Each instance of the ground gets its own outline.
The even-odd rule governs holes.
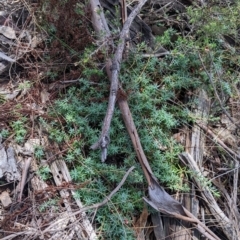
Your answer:
[[[239,138],[239,22],[238,18],[240,2],[215,1],[208,3],[201,1],[173,1],[169,3],[165,1],[146,3],[132,25],[120,67],[119,78],[120,82],[116,106],[109,134],[111,139],[106,162],[101,162],[99,150],[93,151],[90,146],[99,138],[108,102],[110,86],[106,61],[114,56],[117,45],[122,43],[119,36],[122,25],[120,14],[121,6],[110,0],[100,0],[112,35],[102,41],[91,21],[93,13],[87,1],[68,0],[60,1],[55,0],[19,1],[3,0],[0,5],[0,199],[0,239],[187,239],[193,235],[198,239],[203,239],[200,233],[186,230],[192,226],[165,215],[160,215],[144,203],[142,197],[148,198],[151,192],[145,179],[138,153],[134,152],[134,141],[122,116],[121,99],[128,104],[148,163],[154,175],[167,192],[201,220],[221,239],[239,239],[239,208],[238,204],[239,192],[239,158],[238,154]],[[118,185],[132,165],[134,169],[114,196],[106,198]],[[126,1],[130,13],[136,2]],[[81,212],[83,205],[91,208]],[[172,200],[167,197],[168,209]]]

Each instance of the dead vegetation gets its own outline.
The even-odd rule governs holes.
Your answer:
[[[183,146],[184,150],[179,156],[180,165],[189,169],[183,180],[189,184],[189,193],[177,193],[176,199],[169,195],[159,183],[144,152],[128,103],[128,96],[133,90],[124,88],[119,79],[121,65],[129,56],[129,52],[142,42],[147,43],[141,55],[148,58],[157,57],[160,62],[168,55],[172,54],[173,46],[157,45],[157,36],[162,36],[167,29],[174,29],[170,42],[176,42],[178,37],[194,36],[195,30],[188,21],[187,7],[203,8],[208,4],[203,1],[154,1],[137,3],[123,0],[120,6],[121,11],[116,11],[118,3],[111,0],[91,1],[87,4],[74,0],[59,1],[55,0],[45,1],[11,1],[3,0],[0,7],[0,129],[9,132],[0,141],[0,198],[1,204],[0,239],[107,239],[99,229],[101,223],[95,220],[98,208],[107,203],[123,184],[133,168],[128,171],[121,182],[102,202],[87,206],[83,206],[82,202],[74,197],[77,191],[82,188],[89,188],[94,179],[78,184],[73,182],[68,170],[76,163],[67,165],[64,159],[65,153],[71,149],[73,143],[82,141],[82,135],[58,144],[49,138],[51,124],[40,125],[39,119],[54,121],[63,128],[67,121],[63,116],[51,114],[47,111],[59,97],[65,94],[70,86],[79,87],[79,82],[87,68],[104,70],[104,77],[92,73],[88,80],[90,84],[96,85],[108,77],[111,82],[108,111],[105,118],[99,140],[91,147],[95,149],[100,148],[102,161],[109,160],[107,151],[110,141],[111,118],[117,102],[139,161],[147,181],[149,197],[144,197],[145,202],[156,210],[153,214],[144,206],[141,213],[131,215],[132,220],[131,224],[124,220],[124,226],[133,229],[135,238],[139,240],[146,239],[239,239],[239,224],[240,218],[238,202],[239,196],[239,113],[239,83],[234,83],[235,95],[225,99],[226,94],[211,79],[211,73],[200,56],[201,69],[191,69],[191,73],[202,71],[210,78],[210,86],[214,89],[212,100],[203,89],[178,91],[174,104],[188,104],[182,95],[186,94],[188,101],[194,99],[198,102],[190,107],[195,120],[183,125],[172,133],[172,137]],[[234,46],[226,40],[228,36],[220,36],[225,51],[230,51]],[[107,95],[99,100],[96,96],[96,101],[106,101]],[[160,146],[161,151],[166,151],[166,146]],[[90,215],[85,214],[91,209],[95,209]],[[109,90],[99,86],[98,91]],[[38,155],[36,155],[36,146],[40,146]],[[209,181],[215,186],[214,191],[210,186]],[[218,4],[229,4],[219,0]],[[162,77],[156,77],[156,81],[160,81]],[[237,49],[237,37],[234,42]],[[86,155],[90,150],[84,149]],[[208,47],[203,52],[208,53]],[[239,70],[237,65],[234,70]]]

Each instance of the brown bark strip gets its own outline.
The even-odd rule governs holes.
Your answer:
[[[138,135],[137,130],[134,123],[129,107],[127,101],[122,98],[121,97],[118,101],[119,106],[124,122],[129,134],[131,139],[136,153],[139,161],[143,170],[143,171],[148,183],[148,185],[152,187],[152,178],[154,177],[151,168],[145,155]]]

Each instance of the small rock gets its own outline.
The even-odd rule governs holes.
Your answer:
[[[5,192],[2,192],[0,196],[0,200],[4,208],[5,208],[9,207],[12,203],[11,199],[8,192],[4,191]]]

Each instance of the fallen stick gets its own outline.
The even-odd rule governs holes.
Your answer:
[[[141,0],[137,6],[131,13],[124,24],[119,38],[119,43],[118,45],[112,61],[111,70],[111,84],[109,98],[107,111],[104,120],[101,134],[99,140],[91,146],[91,149],[95,150],[96,149],[101,148],[102,152],[101,157],[101,161],[103,162],[106,160],[107,156],[107,148],[110,142],[109,129],[110,129],[111,121],[113,116],[119,85],[119,80],[118,80],[120,69],[120,64],[121,64],[124,47],[125,47],[126,37],[128,34],[131,25],[134,19],[140,11],[143,6],[147,1],[148,0]],[[108,32],[108,30],[104,28],[105,29],[100,29],[104,32]],[[101,32],[98,28],[99,33]],[[106,21],[101,21],[104,22]]]

